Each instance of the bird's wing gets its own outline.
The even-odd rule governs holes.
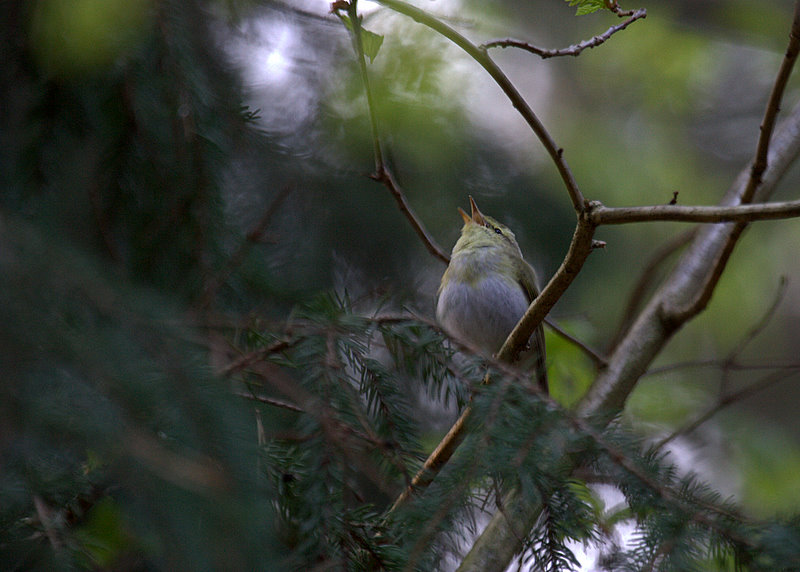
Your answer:
[[[534,372],[537,384],[546,394],[548,391],[548,383],[546,365],[546,351],[543,328],[541,322],[537,327],[530,339],[531,349],[535,354]],[[537,297],[539,292],[536,286],[536,279],[534,270],[529,264],[525,263],[522,270],[523,276],[519,282],[526,294],[530,303]]]

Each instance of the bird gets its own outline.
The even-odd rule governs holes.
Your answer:
[[[492,355],[496,354],[538,293],[534,269],[524,259],[514,234],[508,227],[480,211],[473,197],[469,196],[471,215],[458,207],[464,222],[460,236],[454,246],[448,266],[441,279],[436,307],[436,318],[445,331],[454,338],[468,342],[482,351]],[[532,362],[535,381],[543,391],[547,391],[546,353],[543,331],[541,323],[532,335],[527,347],[521,358],[524,364]]]

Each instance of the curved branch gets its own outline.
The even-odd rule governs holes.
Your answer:
[[[723,396],[713,405],[687,425],[680,428],[658,442],[654,447],[661,448],[678,437],[693,432],[703,424],[723,409],[733,404],[743,400],[779,382],[798,374],[798,369],[792,370],[782,370],[776,371],[745,387],[739,390]]]
[[[377,172],[371,176],[372,179],[381,183],[387,188],[394,198],[397,203],[400,210],[410,222],[412,227],[428,250],[433,256],[448,265],[450,259],[449,255],[440,247],[427,231],[419,218],[413,210],[408,201],[405,194],[396,182],[390,171],[384,164],[380,164]]]
[[[598,351],[591,347],[586,343],[571,334],[565,330],[557,323],[551,319],[545,318],[544,322],[558,335],[576,347],[593,362],[596,368],[600,368],[605,367],[606,361],[605,357]]]

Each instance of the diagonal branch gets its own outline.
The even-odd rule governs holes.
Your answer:
[[[760,134],[748,184],[741,196],[741,203],[752,203],[754,194],[762,181],[762,176],[768,165],[768,157],[770,142],[785,90],[787,84],[800,50],[800,2],[796,2],[795,6],[788,44],[778,75],[774,83],[760,128]]]
[[[641,271],[638,279],[630,295],[616,332],[608,346],[610,353],[626,332],[655,280],[657,268],[669,257],[687,245],[694,237],[697,229],[692,229],[675,236],[657,248],[651,255],[647,263]]]
[[[498,362],[512,363],[525,346],[536,328],[576,277],[592,250],[601,245],[593,240],[594,227],[588,216],[581,215],[567,255],[556,273],[530,306],[515,328],[508,337],[496,356]],[[467,406],[459,418],[426,461],[409,486],[404,490],[391,507],[390,513],[406,502],[412,493],[420,491],[429,485],[441,469],[448,461],[466,436],[467,425],[472,413],[472,408]]]
[[[783,370],[775,371],[763,377],[759,380],[739,390],[720,397],[716,402],[691,422],[670,434],[656,444],[656,448],[661,448],[678,437],[693,432],[704,423],[714,416],[723,409],[735,403],[743,400],[779,382],[798,374],[800,372],[797,368],[792,370]]]
[[[545,318],[544,322],[558,335],[575,346],[592,361],[596,368],[600,368],[605,367],[606,359],[600,352],[574,336],[565,330],[557,323],[549,318]]]

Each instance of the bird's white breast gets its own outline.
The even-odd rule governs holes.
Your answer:
[[[437,318],[442,325],[451,335],[469,342],[489,353],[497,352],[508,335],[529,306],[527,296],[519,283],[498,273],[490,273],[488,276],[473,283],[452,279],[441,291],[437,305]]]

